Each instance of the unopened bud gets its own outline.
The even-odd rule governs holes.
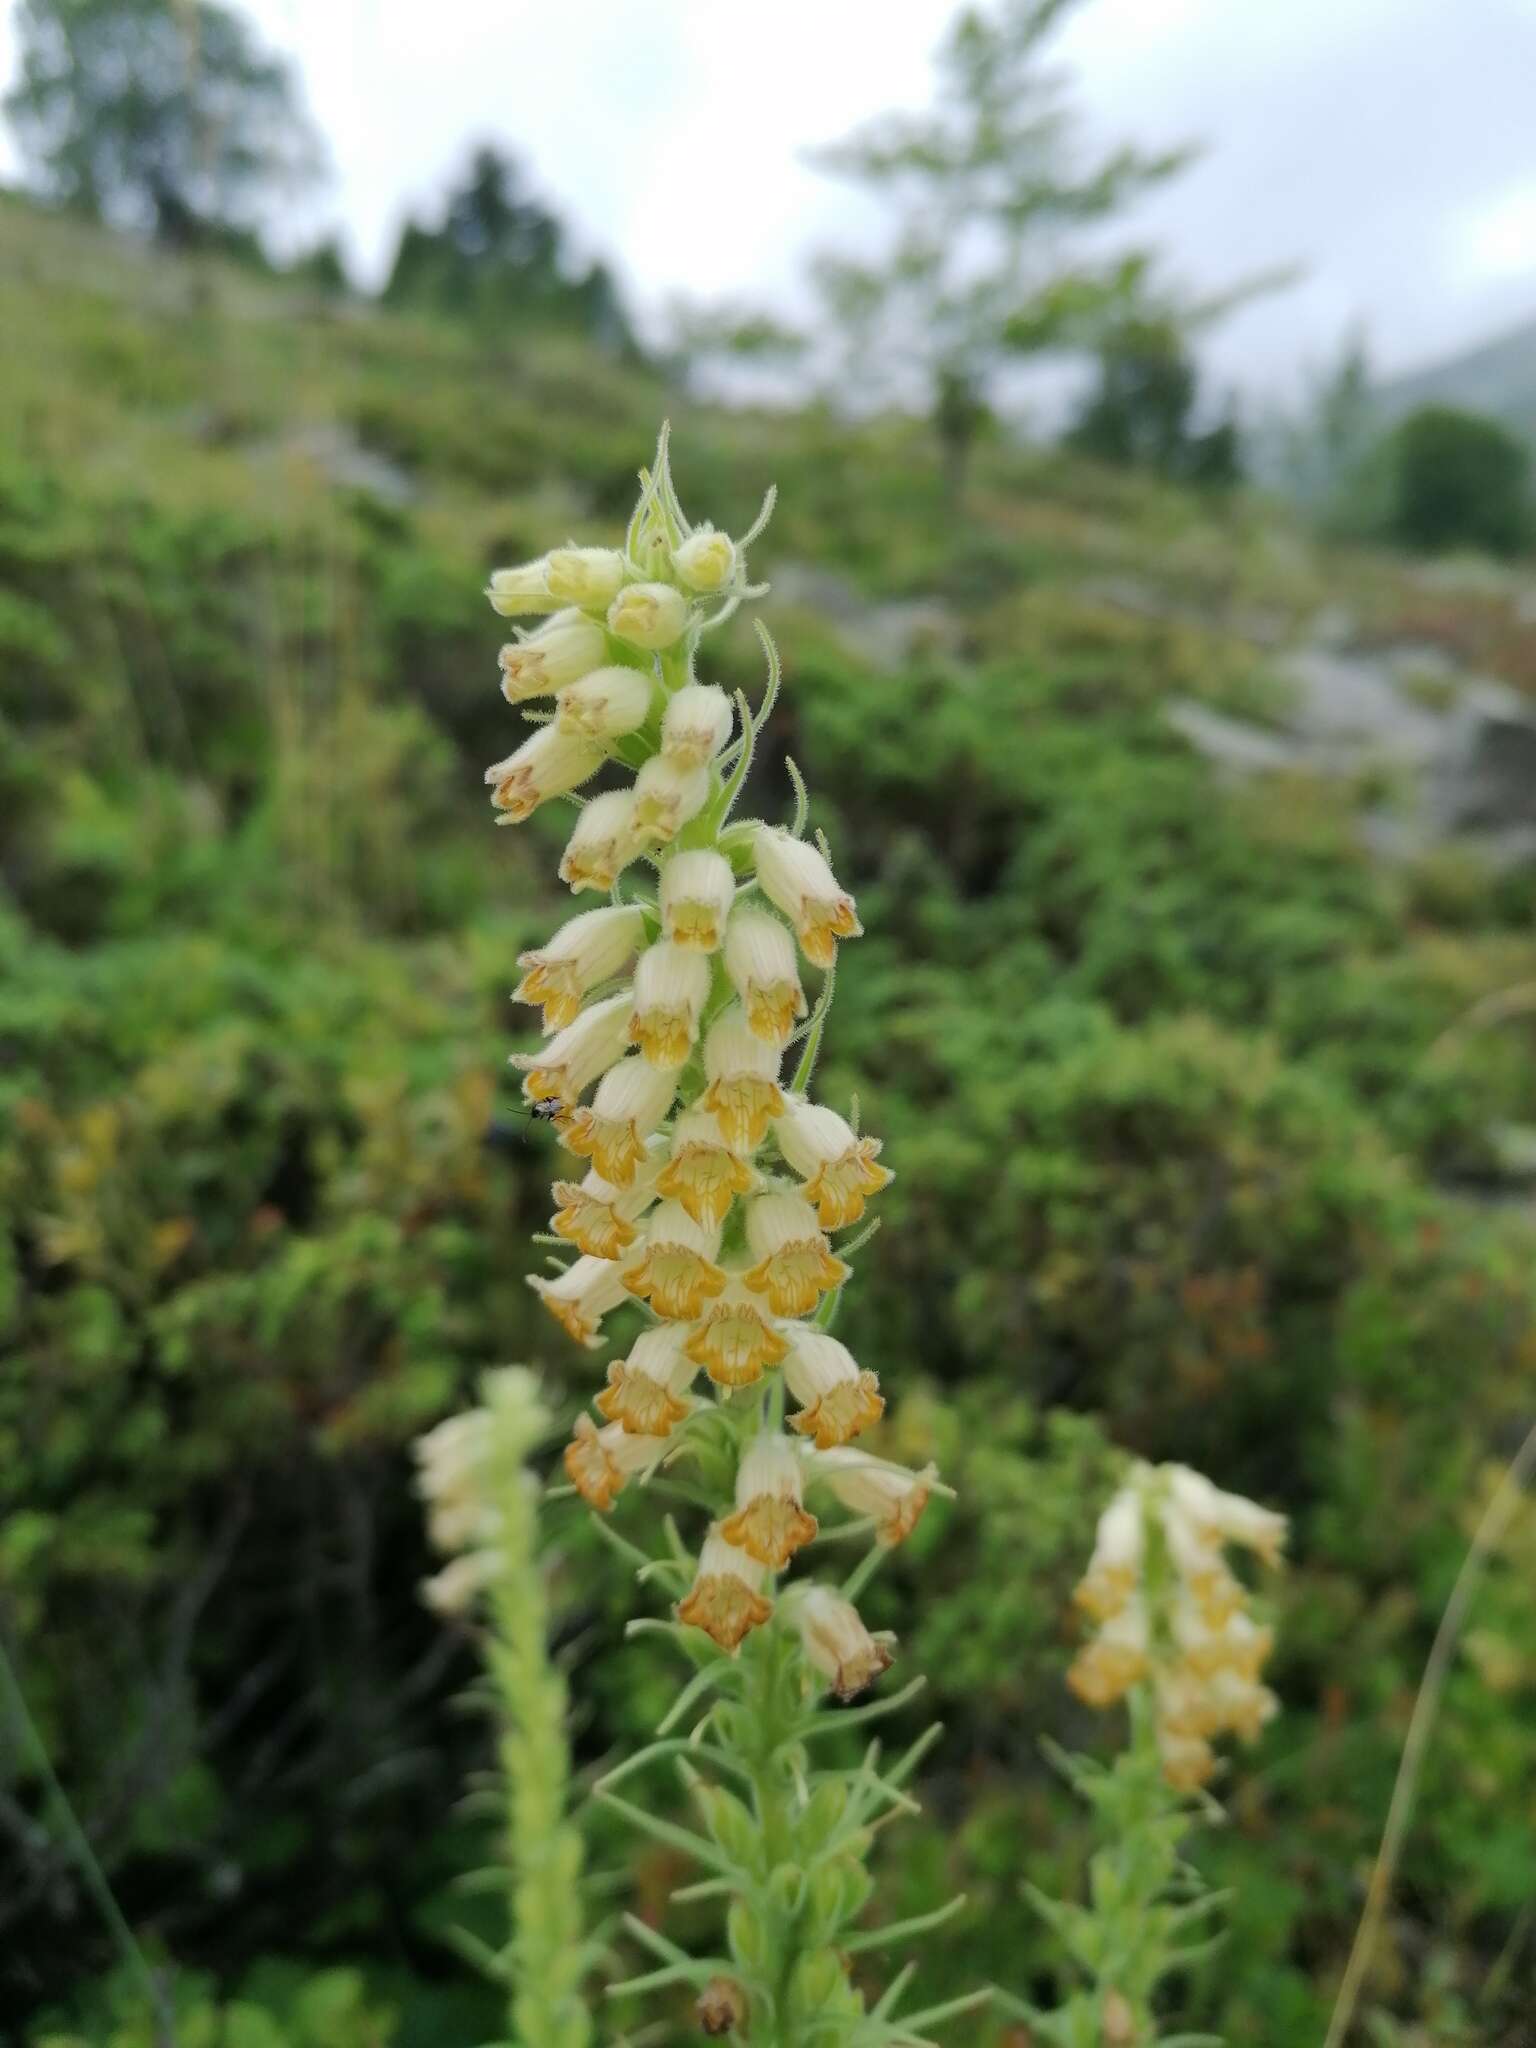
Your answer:
[[[695,2017],[702,2032],[709,2037],[723,2037],[744,2025],[747,2009],[746,1997],[742,1987],[736,1980],[723,1976],[717,1976],[710,1979],[700,1994],[695,2007]]]
[[[714,593],[730,582],[736,566],[736,548],[730,537],[722,532],[706,530],[694,534],[673,552],[673,565],[679,580],[689,588],[700,593]]]

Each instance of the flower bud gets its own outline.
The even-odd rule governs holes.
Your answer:
[[[695,2004],[695,2019],[701,2031],[708,2037],[719,2038],[743,2028],[747,2015],[747,1998],[742,1986],[733,1979],[718,1974],[707,1981]]]
[[[709,797],[709,775],[707,769],[682,769],[661,754],[647,759],[637,775],[634,791],[633,830],[641,845],[668,845],[680,829],[702,810]]]
[[[556,722],[562,731],[581,736],[596,743],[607,743],[637,730],[644,722],[650,707],[652,688],[650,679],[633,669],[621,666],[609,666],[596,669],[560,690]]]
[[[732,732],[733,716],[729,699],[718,685],[693,684],[684,685],[669,699],[663,713],[661,732],[661,752],[681,768],[706,767],[722,749]]]
[[[794,1616],[808,1661],[828,1682],[835,1694],[845,1701],[854,1697],[889,1667],[893,1656],[893,1640],[888,1634],[871,1635],[852,1604],[825,1586],[813,1584],[796,1600]]]
[[[880,1418],[885,1406],[875,1374],[860,1369],[846,1347],[826,1333],[798,1324],[790,1328],[791,1349],[784,1368],[787,1384],[802,1408],[790,1421],[790,1426],[799,1433],[811,1436],[820,1451],[845,1443]]]
[[[487,594],[492,607],[503,616],[558,612],[564,602],[550,592],[547,580],[547,561],[541,558],[525,564],[497,569],[492,574]]]
[[[621,906],[597,909],[577,915],[564,923],[544,946],[522,953],[517,962],[524,975],[513,995],[514,1001],[543,1006],[545,1031],[560,1029],[575,1021],[587,990],[611,978],[626,965],[644,938],[644,917],[637,907]]]
[[[636,967],[633,988],[633,1006],[628,1023],[628,1041],[639,1046],[643,1056],[660,1069],[675,1070],[684,1066],[697,1034],[699,1019],[711,985],[709,962],[700,954],[663,939],[642,953]]]
[[[633,645],[651,650],[668,648],[681,637],[688,624],[689,606],[683,594],[670,585],[654,582],[633,583],[617,594],[607,610],[607,623],[611,632]]]
[[[853,897],[841,888],[820,849],[780,829],[763,826],[756,833],[753,851],[757,879],[765,895],[790,917],[806,957],[824,970],[834,965],[837,939],[861,934]]]
[[[676,1079],[636,1055],[622,1059],[605,1074],[589,1107],[578,1107],[571,1114],[562,1131],[563,1142],[576,1156],[588,1158],[604,1180],[622,1188],[631,1186],[646,1156],[646,1139],[665,1118],[672,1105]]]
[[[709,953],[719,948],[735,894],[734,876],[727,860],[714,850],[685,850],[670,856],[661,876],[659,904],[663,931],[676,944]]]
[[[727,1277],[717,1263],[720,1231],[696,1224],[679,1203],[663,1202],[651,1213],[643,1253],[623,1270],[623,1285],[635,1295],[650,1302],[657,1315],[668,1318],[692,1318],[698,1315],[705,1301],[722,1293]]]
[[[879,1191],[894,1178],[890,1170],[875,1163],[882,1146],[878,1139],[856,1136],[849,1124],[833,1110],[795,1096],[773,1127],[784,1161],[805,1180],[804,1196],[816,1206],[823,1229],[840,1229],[858,1221],[864,1213],[866,1197]]]
[[[500,649],[499,664],[502,671],[502,693],[513,705],[543,695],[573,682],[603,664],[608,648],[603,630],[577,611],[568,609],[554,615],[541,628]]]
[[[539,727],[519,748],[486,770],[484,780],[492,789],[492,803],[502,815],[498,822],[521,823],[544,801],[572,790],[595,773],[604,760],[603,751],[588,738],[563,731],[553,724]]]
[[[615,550],[596,547],[566,547],[551,551],[545,562],[545,586],[561,603],[590,610],[605,610],[618,595],[628,572],[624,556]]]
[[[626,1299],[626,1292],[617,1263],[584,1256],[554,1280],[541,1275],[528,1275],[528,1284],[575,1343],[589,1349],[598,1347],[601,1319]]]
[[[744,1551],[729,1543],[714,1527],[704,1541],[693,1586],[676,1609],[679,1621],[703,1629],[723,1649],[733,1652],[752,1629],[769,1620],[773,1603],[760,1592],[765,1575],[764,1568]]]
[[[588,1086],[623,1057],[628,1041],[629,991],[624,991],[581,1011],[573,1022],[548,1039],[538,1053],[513,1055],[509,1064],[525,1074],[523,1089],[526,1100],[536,1104],[555,1097],[568,1108],[575,1104]]]
[[[609,892],[621,871],[638,855],[640,848],[634,832],[635,797],[632,788],[605,792],[592,798],[583,808],[559,865],[559,876],[575,893],[587,888]]]
[[[701,594],[713,594],[731,582],[736,567],[736,547],[727,533],[702,528],[673,551],[672,560],[674,572],[681,583],[691,590]]]
[[[725,963],[751,1029],[757,1036],[780,1048],[789,1040],[796,1020],[806,1014],[806,1001],[798,973],[793,938],[781,921],[768,912],[743,905],[733,911],[726,933]]]

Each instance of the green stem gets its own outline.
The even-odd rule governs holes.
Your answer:
[[[109,1883],[55,1771],[40,1732],[32,1716],[5,1647],[0,1640],[0,1695],[18,1734],[18,1752],[23,1764],[30,1764],[43,1785],[45,1814],[70,1851],[82,1878],[130,1973],[137,1979],[147,2001],[160,2048],[175,2048],[174,2014],[164,1986],[150,1966],[114,1896]]]
[[[493,1629],[488,1662],[500,1696],[502,1732],[499,1751],[509,1799],[507,1857],[511,1875],[513,2038],[524,2048],[587,2048],[592,2028],[582,1993],[584,1932],[580,1896],[583,1844],[569,1814],[570,1763],[566,1733],[567,1697],[564,1681],[548,1652],[549,1616],[537,1555],[537,1521],[524,1470],[510,1470],[501,1489],[501,1572],[491,1589]]]

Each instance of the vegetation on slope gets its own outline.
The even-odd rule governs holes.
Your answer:
[[[1378,559],[1316,556],[1271,513],[988,442],[960,518],[915,427],[707,411],[631,367],[301,298],[249,275],[128,248],[6,202],[0,210],[0,1102],[8,1135],[0,1166],[0,1598],[33,1709],[130,1919],[178,1967],[184,2001],[216,1985],[292,2040],[470,2042],[487,2028],[442,1933],[487,1909],[453,1887],[484,1849],[455,1795],[487,1732],[453,1705],[471,1662],[416,1601],[425,1559],[405,1447],[493,1362],[535,1360],[573,1407],[593,1372],[539,1313],[511,1247],[541,1223],[549,1144],[501,1083],[515,952],[550,921],[548,822],[529,851],[486,828],[478,776],[505,741],[483,576],[560,527],[613,525],[667,408],[689,493],[738,523],[776,477],[785,511],[761,552],[797,683],[774,735],[836,798],[826,823],[874,933],[833,1023],[824,1092],[877,1099],[893,1166],[877,1286],[858,1289],[849,1342],[915,1383],[884,1431],[894,1456],[939,1459],[956,1488],[889,1575],[924,1578],[920,1662],[949,1732],[882,1880],[894,1918],[963,1883],[972,1904],[925,1965],[934,1993],[1051,1969],[1019,1884],[1070,1888],[1086,1835],[1038,1740],[1102,1741],[1059,1682],[1073,1646],[1068,1596],[1119,1450],[1186,1458],[1296,1518],[1277,1675],[1286,1710],[1239,1781],[1208,1874],[1235,1887],[1234,1934],[1186,2000],[1237,2041],[1315,2040],[1351,1932],[1428,1638],[1480,1503],[1531,1414],[1536,1334],[1529,1212],[1465,1194],[1497,1173],[1491,1128],[1536,1121],[1536,1077],[1518,1028],[1431,1056],[1475,999],[1536,975],[1529,880],[1367,863],[1344,785],[1297,778],[1226,790],[1162,716],[1172,696],[1265,717],[1281,708],[1262,650],[1341,602],[1369,629],[1509,650],[1508,676],[1536,675],[1530,636],[1499,596],[1449,595]],[[1536,1760],[1530,1532],[1489,1587],[1448,1698],[1374,1995],[1390,2042],[1520,2039]],[[5,1808],[0,1997],[16,2025],[108,2040],[105,1940],[20,1777]],[[665,1679],[618,1631],[628,1586],[574,1512],[563,1526],[557,1593],[591,1761],[656,1719]],[[932,627],[894,654],[861,604],[922,598]],[[849,582],[814,609],[799,559],[836,563]],[[673,1876],[642,1856],[630,1870],[641,1912]],[[1122,601],[1128,579],[1159,593],[1156,615]],[[751,649],[726,643],[726,681],[750,673]]]

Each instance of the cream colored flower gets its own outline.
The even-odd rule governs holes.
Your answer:
[[[785,1162],[805,1181],[804,1194],[816,1207],[823,1229],[839,1229],[857,1222],[863,1216],[867,1197],[878,1192],[894,1178],[890,1170],[876,1163],[882,1147],[878,1139],[857,1136],[845,1119],[830,1109],[793,1096],[774,1124],[774,1133]]]
[[[735,881],[729,862],[716,851],[700,849],[676,852],[667,862],[661,877],[659,905],[663,932],[673,943],[707,953],[719,949],[735,894]]]
[[[855,1697],[888,1668],[894,1656],[894,1639],[887,1634],[871,1635],[852,1604],[826,1586],[813,1583],[795,1601],[794,1616],[808,1661],[826,1680],[836,1696],[845,1701]]]
[[[595,773],[604,760],[603,750],[588,738],[567,733],[554,724],[540,727],[512,753],[486,770],[484,780],[492,790],[492,801],[503,822],[515,823],[525,821],[546,800],[570,792]]]
[[[658,1069],[637,1054],[621,1060],[605,1074],[589,1106],[575,1108],[561,1127],[562,1142],[579,1157],[588,1158],[604,1180],[623,1189],[631,1186],[647,1155],[646,1141],[666,1117],[675,1095],[675,1076]]]
[[[688,626],[689,608],[687,598],[671,585],[654,582],[633,583],[618,593],[608,608],[607,619],[609,630],[630,644],[649,650],[669,648],[682,636]]]
[[[633,1005],[628,1022],[628,1038],[655,1067],[670,1070],[681,1068],[686,1062],[696,1037],[700,1016],[710,990],[711,976],[707,958],[666,938],[647,948],[636,965],[633,987]]]
[[[847,1442],[879,1419],[885,1408],[874,1373],[860,1369],[847,1348],[827,1333],[796,1323],[783,1332],[792,1345],[784,1366],[785,1380],[802,1409],[789,1420],[791,1429],[811,1437],[819,1450],[827,1450]]]
[[[428,1508],[428,1532],[435,1548],[448,1553],[464,1550],[493,1537],[497,1520],[487,1471],[494,1451],[494,1419],[487,1409],[475,1407],[447,1418],[417,1440],[413,1448],[418,1467],[416,1487]]]
[[[1095,1544],[1087,1573],[1075,1590],[1075,1601],[1096,1620],[1107,1621],[1125,1606],[1141,1577],[1145,1547],[1143,1506],[1139,1489],[1128,1486],[1117,1493],[1099,1518]]]
[[[608,647],[603,630],[577,611],[568,609],[555,614],[536,630],[501,648],[498,659],[502,673],[501,690],[510,703],[518,704],[562,688],[602,665]]]
[[[1255,1552],[1267,1566],[1277,1566],[1284,1548],[1288,1528],[1286,1517],[1238,1495],[1222,1491],[1202,1475],[1185,1465],[1163,1467],[1168,1481],[1168,1497],[1164,1515],[1165,1525],[1181,1524],[1199,1542],[1213,1547],[1229,1541]]]
[[[572,1441],[565,1451],[563,1461],[568,1477],[586,1502],[599,1511],[607,1511],[630,1477],[649,1471],[668,1450],[667,1438],[629,1433],[620,1422],[598,1429],[585,1413],[577,1418]]]
[[[545,1031],[562,1029],[575,1021],[588,990],[612,978],[627,964],[644,938],[644,917],[639,909],[622,905],[583,912],[564,923],[544,946],[520,954],[518,964],[525,971],[512,1000],[543,1007]]]
[[[545,562],[545,583],[548,590],[563,603],[589,610],[605,610],[619,594],[628,572],[624,556],[615,550],[596,547],[566,547],[551,551]]]
[[[748,1194],[757,1183],[757,1175],[748,1161],[724,1143],[715,1117],[706,1110],[690,1109],[679,1115],[673,1131],[668,1159],[659,1172],[656,1185],[660,1194],[681,1202],[696,1222],[717,1226],[723,1223],[736,1196]]]
[[[661,753],[681,769],[707,767],[728,741],[734,723],[730,701],[719,685],[691,683],[683,686],[668,700],[663,713],[661,732]]]
[[[607,1260],[619,1258],[639,1236],[638,1220],[656,1198],[653,1180],[658,1161],[650,1161],[651,1173],[641,1175],[629,1189],[620,1189],[593,1170],[578,1184],[563,1179],[555,1181],[552,1192],[558,1208],[551,1222],[552,1232],[575,1245],[581,1252]]]
[[[717,1527],[712,1527],[704,1542],[693,1587],[676,1608],[680,1621],[703,1629],[723,1649],[733,1652],[752,1629],[763,1624],[771,1615],[773,1603],[760,1592],[766,1574],[763,1566],[746,1551],[729,1542]]]
[[[466,1613],[482,1593],[495,1579],[501,1567],[499,1555],[493,1548],[467,1551],[453,1558],[436,1573],[422,1581],[420,1591],[425,1604],[435,1613],[444,1618],[456,1618]]]
[[[1130,1600],[1103,1625],[1075,1659],[1068,1673],[1068,1684],[1085,1703],[1099,1708],[1113,1703],[1149,1672],[1150,1629],[1144,1601],[1138,1596]]]
[[[791,919],[806,957],[819,967],[828,968],[835,962],[837,940],[862,933],[853,897],[841,888],[820,850],[779,828],[763,826],[757,831],[752,848],[758,882],[767,897]]]
[[[751,1152],[762,1142],[770,1122],[784,1110],[784,1097],[778,1084],[779,1050],[755,1036],[738,1004],[724,1011],[709,1028],[704,1040],[704,1059],[707,1088],[702,1102],[715,1117],[724,1142],[737,1152]]]
[[[717,1262],[721,1232],[697,1224],[679,1203],[663,1202],[651,1213],[642,1252],[623,1267],[623,1285],[634,1294],[649,1301],[659,1317],[692,1319],[698,1315],[706,1301],[723,1293],[727,1278]]]
[[[782,1363],[790,1346],[772,1318],[742,1284],[740,1274],[727,1267],[725,1289],[705,1307],[687,1337],[688,1356],[705,1368],[711,1381],[730,1390],[755,1383],[765,1370]]]
[[[733,911],[726,931],[725,960],[728,975],[740,999],[750,1029],[762,1040],[782,1049],[791,1036],[795,1022],[806,1014],[806,1000],[799,976],[793,939],[779,919],[765,911],[742,905]]]
[[[825,1484],[842,1505],[854,1513],[874,1519],[878,1540],[889,1547],[905,1539],[915,1528],[927,1504],[937,1475],[933,1465],[917,1472],[847,1445],[808,1453],[809,1477],[813,1483]]]
[[[684,1350],[685,1328],[675,1324],[651,1328],[637,1338],[627,1358],[609,1365],[607,1389],[597,1397],[596,1405],[607,1421],[620,1423],[628,1433],[658,1436],[666,1435],[689,1414],[687,1391],[699,1368]]]
[[[765,1295],[775,1316],[797,1317],[812,1313],[822,1293],[841,1286],[850,1269],[832,1255],[812,1209],[799,1195],[773,1192],[751,1201],[746,1214],[746,1239],[753,1263],[743,1276],[747,1289]]]
[[[528,1275],[528,1284],[573,1340],[588,1349],[597,1348],[602,1318],[628,1298],[618,1263],[584,1256],[556,1278]]]
[[[556,1032],[536,1053],[513,1055],[510,1063],[525,1075],[523,1086],[526,1099],[533,1104],[556,1098],[567,1108],[574,1106],[587,1087],[621,1059],[626,1051],[631,997],[628,990],[581,1010],[573,1022]]]
[[[644,723],[650,707],[653,686],[648,678],[633,669],[620,666],[599,667],[559,690],[556,722],[560,730],[603,745],[635,731]]]
[[[722,1536],[774,1571],[783,1570],[795,1552],[814,1538],[818,1524],[803,1506],[803,1456],[791,1442],[776,1431],[764,1431],[748,1445],[738,1466],[735,1491],[735,1513],[720,1525]]]
[[[585,804],[560,862],[558,874],[575,893],[587,888],[608,892],[624,868],[639,855],[640,844],[634,829],[635,798],[633,788],[600,793]]]
[[[669,844],[679,831],[703,809],[709,795],[710,781],[708,769],[684,769],[661,754],[647,760],[638,773],[634,789],[633,831],[640,844],[653,847]]]

